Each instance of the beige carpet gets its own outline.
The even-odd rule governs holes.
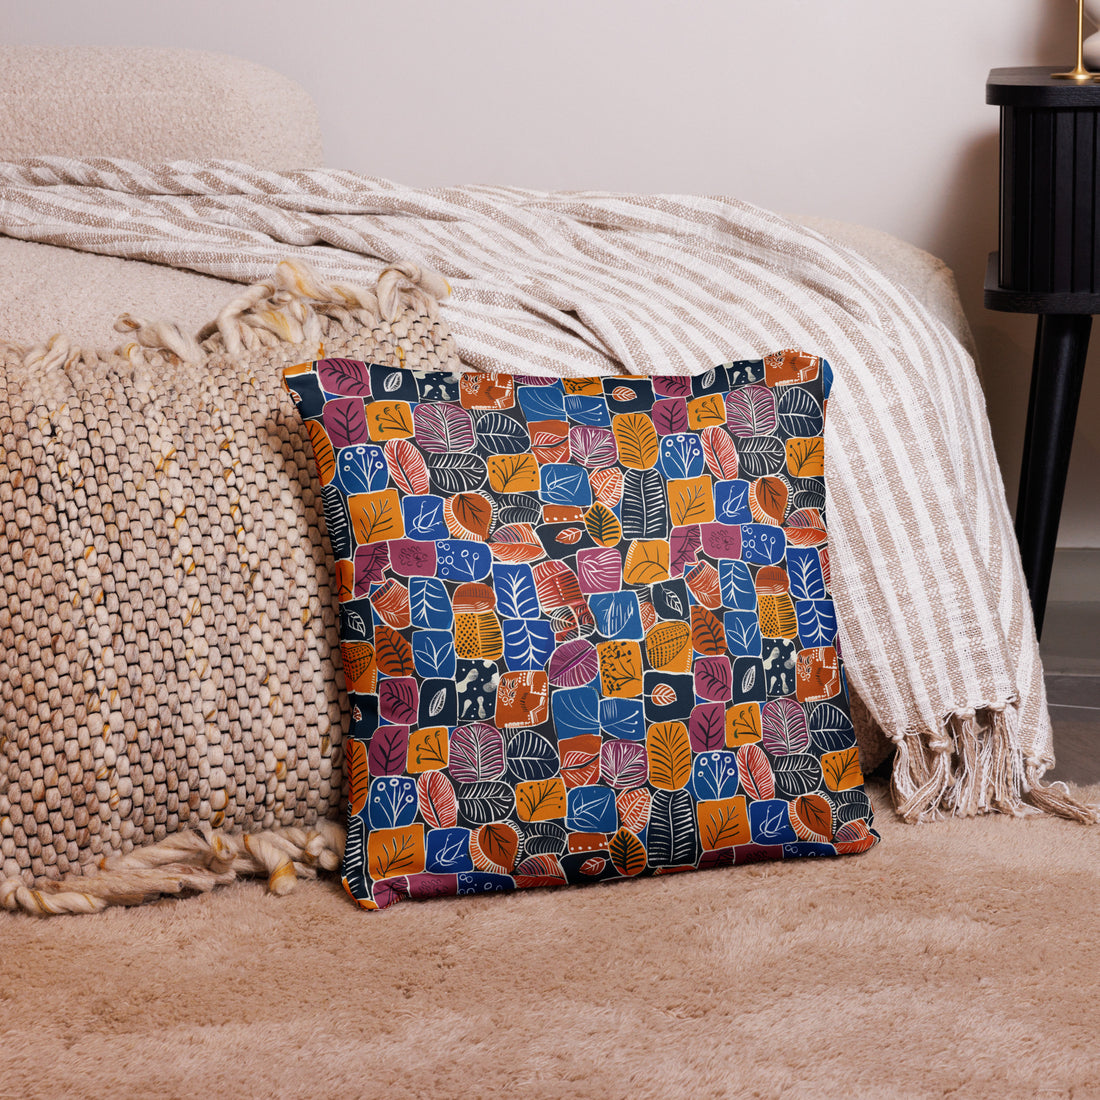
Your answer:
[[[279,900],[250,882],[207,896],[78,918],[0,917],[0,1097],[435,1097],[1094,1097],[1100,1095],[1100,831],[1051,818],[960,821],[921,827],[901,825],[875,790],[883,843],[866,855],[833,861],[768,864],[606,886],[399,905],[381,914],[360,913],[332,882],[309,883]]]

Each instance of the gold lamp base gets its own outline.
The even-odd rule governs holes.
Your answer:
[[[1055,79],[1070,79],[1080,82],[1095,80],[1098,76],[1084,67],[1083,60],[1083,50],[1084,0],[1078,0],[1077,43],[1076,66],[1072,71],[1050,74]]]
[[[1054,73],[1050,74],[1053,79],[1072,79],[1080,82],[1089,81],[1100,79],[1100,74],[1081,68],[1068,72]]]

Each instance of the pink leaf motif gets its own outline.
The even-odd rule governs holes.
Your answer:
[[[369,772],[372,777],[378,777],[402,774],[405,769],[409,736],[409,725],[384,725],[377,728],[372,737],[368,757]]]
[[[453,828],[457,823],[457,801],[452,784],[442,771],[430,771],[421,774],[416,781],[419,805],[419,812],[430,828]]]
[[[469,726],[457,728],[450,736],[448,772],[456,781],[466,783],[495,780],[504,774],[505,767],[504,744],[502,733],[494,727],[486,723],[476,723]]]
[[[616,462],[618,455],[614,433],[609,429],[583,425],[576,425],[570,429],[569,438],[570,451],[574,460],[584,466],[591,468],[609,467]]]
[[[739,438],[768,435],[775,431],[778,423],[775,399],[770,389],[764,385],[751,385],[730,392],[726,399],[727,423],[731,432]]]
[[[408,896],[408,885],[406,877],[399,877],[376,882],[373,886],[373,900],[380,910],[399,902]]]
[[[686,568],[697,564],[696,552],[701,549],[702,543],[700,525],[674,528],[670,537],[670,577],[680,577]]]
[[[334,448],[339,448],[369,441],[369,435],[363,399],[355,397],[330,400],[326,402],[322,412],[323,425]]]
[[[692,710],[688,730],[693,751],[700,752],[720,750],[725,747],[725,707],[720,703],[716,702],[696,705]]]
[[[692,378],[687,375],[667,375],[653,378],[654,393],[659,396],[668,397],[689,397],[692,392]]]
[[[441,454],[466,451],[474,448],[474,430],[471,416],[467,411],[455,405],[446,403],[439,404],[421,403],[416,406],[413,413],[416,442],[426,453]]]
[[[582,863],[579,869],[581,873],[591,877],[599,874],[603,871],[607,864],[607,860],[597,857],[593,857]]]
[[[658,401],[653,406],[652,415],[657,432],[661,435],[666,435],[685,432],[689,431],[689,423],[686,400],[679,399]]]
[[[371,585],[381,583],[384,579],[383,570],[390,565],[389,543],[378,542],[356,547],[354,559],[354,596],[358,598],[368,594]]]
[[[417,707],[419,700],[419,691],[416,679],[412,677],[382,679],[379,685],[379,711],[382,717],[388,721],[410,725],[415,724],[417,716]]]
[[[594,646],[583,638],[564,643],[551,655],[547,668],[549,683],[556,687],[579,687],[592,682],[598,674],[599,669],[598,654]]]
[[[600,757],[600,772],[602,780],[611,787],[620,790],[633,788],[645,783],[648,775],[648,759],[645,747],[643,743],[621,740],[609,740],[602,745]]]
[[[718,655],[699,657],[694,664],[694,681],[696,694],[702,698],[719,702],[729,702],[732,697],[732,673],[728,657]]]
[[[700,434],[705,460],[709,469],[716,478],[727,480],[736,479],[738,471],[738,462],[736,448],[732,438],[725,428],[715,425],[703,429]]]
[[[316,363],[320,386],[328,393],[346,397],[353,396],[364,398],[371,397],[369,365],[361,361],[345,359],[326,359]]]
[[[416,899],[426,899],[444,896],[454,896],[457,892],[457,876],[453,874],[449,875],[426,873],[421,873],[407,876],[409,896]]]
[[[393,481],[401,490],[410,495],[426,495],[429,491],[429,477],[424,459],[416,447],[408,439],[388,440],[383,447],[384,455]]]
[[[619,552],[613,548],[604,548],[600,547],[578,552],[577,563],[579,578],[585,592],[593,592],[618,591],[621,586],[622,558]]]

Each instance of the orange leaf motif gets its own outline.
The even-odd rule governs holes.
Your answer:
[[[477,492],[455,494],[444,502],[443,511],[445,521],[450,532],[455,538],[482,541],[486,539],[492,526],[494,510],[493,502],[486,494]]]
[[[378,492],[353,494],[348,497],[349,511],[356,542],[360,544],[397,539],[405,535],[397,489],[389,489]]]
[[[349,739],[346,744],[346,770],[348,777],[350,791],[349,802],[349,812],[351,816],[358,815],[366,805],[369,790],[370,778],[368,764],[368,748],[365,743],[356,739]]]
[[[650,697],[655,704],[662,707],[670,706],[675,703],[678,696],[676,692],[670,685],[664,684],[658,684],[651,693]]]
[[[649,663],[654,669],[679,673],[687,673],[691,666],[691,629],[686,622],[673,621],[657,623],[646,635],[646,650]]]
[[[717,569],[708,562],[704,561],[692,568],[685,576],[686,583],[698,602],[707,608],[716,609],[721,606],[720,578]]]
[[[647,859],[646,851],[640,839],[626,828],[620,828],[611,838],[608,848],[611,861],[620,874],[630,877],[640,874],[645,868]]]
[[[489,545],[494,558],[505,563],[529,563],[537,561],[546,555],[531,523],[519,523],[500,527],[493,535]]]
[[[687,479],[670,479],[667,484],[667,491],[673,526],[687,526],[713,522],[715,518],[714,505],[714,493],[711,479],[707,474],[699,477]]]
[[[565,782],[559,776],[552,779],[521,782],[516,785],[516,797],[517,813],[520,820],[528,822],[550,820],[565,816],[567,799]],[[580,753],[581,758],[591,763],[594,758]]]
[[[368,871],[372,879],[377,880],[398,876],[421,873],[425,866],[424,825],[413,825],[402,828],[378,829],[369,832],[367,841]]]
[[[641,694],[643,685],[641,674],[641,650],[638,642],[617,640],[599,644],[597,648],[599,653],[601,686],[604,695],[619,697],[635,697]]]
[[[374,631],[375,658],[379,671],[387,676],[396,677],[411,676],[415,671],[410,644],[402,635],[382,624],[377,624]]]
[[[696,605],[691,608],[691,629],[692,645],[695,651],[702,655],[720,655],[727,651],[724,628],[715,615],[704,607]]]
[[[654,466],[657,460],[659,447],[657,434],[653,423],[649,416],[643,413],[628,413],[613,416],[613,431],[617,441],[620,461],[623,466],[633,469],[648,469]]]
[[[618,519],[607,505],[597,502],[585,514],[585,525],[592,539],[598,544],[605,547],[615,546],[622,538],[622,529]]]
[[[647,827],[652,799],[645,787],[620,792],[616,797],[616,806],[620,819],[625,827],[635,833],[639,834]]]
[[[832,813],[830,805],[822,796],[813,794],[800,797],[790,803],[790,818],[792,826],[799,838],[806,841],[821,842],[829,841],[832,836]]]
[[[735,748],[760,741],[762,737],[760,704],[756,703],[741,703],[726,709],[726,747]]]
[[[751,832],[748,819],[746,798],[741,796],[711,801],[702,801],[697,804],[697,815],[702,845],[705,850],[711,851],[751,842]]]
[[[340,647],[347,691],[362,694],[369,694],[377,691],[377,670],[374,646],[367,642],[343,642]]]
[[[620,470],[612,468],[606,468],[592,473],[590,477],[590,483],[598,501],[610,508],[615,507],[621,499],[623,490],[623,476]]]
[[[781,525],[787,507],[789,496],[789,488],[783,480],[776,477],[767,476],[756,479],[750,486],[748,496],[751,513],[756,522],[774,525]]]
[[[371,605],[387,625],[394,629],[401,630],[409,627],[411,622],[409,594],[406,587],[390,577],[370,598]]]
[[[794,476],[807,478],[824,476],[824,445],[821,437],[796,437],[788,440],[786,444],[786,463],[788,471]]]
[[[627,584],[652,584],[669,578],[669,564],[670,552],[669,543],[663,539],[654,540],[635,540],[631,542],[624,561],[623,578]]]
[[[475,866],[481,870],[499,874],[509,874],[515,863],[519,844],[518,835],[512,827],[503,823],[494,823],[483,826],[470,836],[470,855]]]
[[[491,455],[488,459],[488,473],[490,486],[498,493],[513,493],[537,491],[539,487],[539,477],[537,461],[532,454],[522,455]]]
[[[311,441],[319,479],[322,486],[327,485],[333,480],[336,470],[336,461],[334,449],[322,424],[315,420],[306,420],[305,425]]]
[[[864,781],[860,767],[857,748],[853,747],[848,749],[826,753],[822,756],[822,765],[826,786],[833,791],[844,791],[858,786]]]
[[[723,480],[731,480],[737,478],[738,468],[738,461],[735,443],[731,435],[724,426],[712,426],[703,429],[700,434],[705,460],[712,474],[717,478]]]
[[[690,778],[692,765],[692,750],[688,730],[681,722],[668,722],[651,725],[646,736],[650,783],[655,787],[665,790],[677,790],[685,787]]]

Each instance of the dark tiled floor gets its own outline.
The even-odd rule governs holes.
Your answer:
[[[1045,777],[1083,784],[1100,782],[1100,603],[1052,603],[1048,605],[1041,648],[1044,664],[1051,718],[1054,727],[1056,767]]]

